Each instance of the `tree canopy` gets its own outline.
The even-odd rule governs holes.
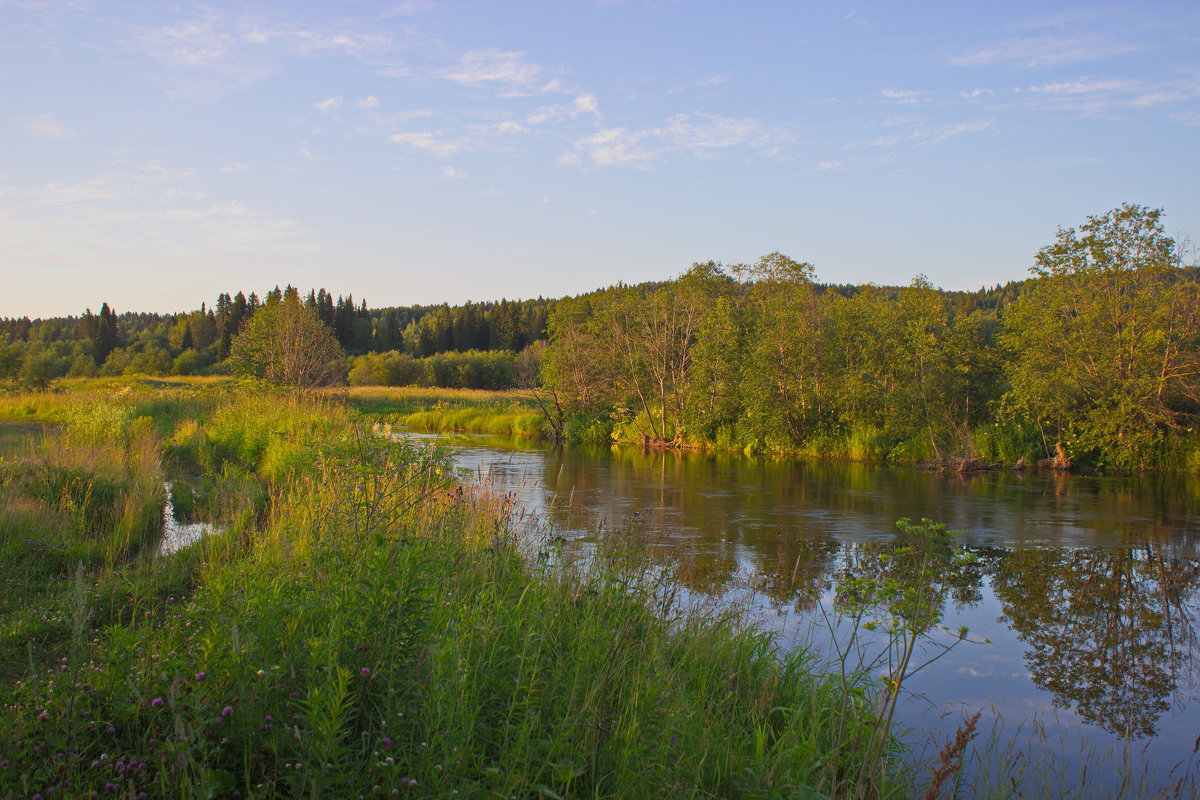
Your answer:
[[[229,360],[233,373],[258,377],[274,384],[302,391],[343,382],[346,371],[346,355],[338,343],[333,332],[318,316],[316,311],[301,304],[296,294],[274,299],[256,313],[233,341]]]

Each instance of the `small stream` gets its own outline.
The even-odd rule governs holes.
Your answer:
[[[163,530],[157,552],[158,556],[169,556],[194,543],[210,533],[220,532],[220,527],[209,523],[181,521],[177,518],[172,500],[173,484],[169,481],[164,482],[165,498],[163,513]]]

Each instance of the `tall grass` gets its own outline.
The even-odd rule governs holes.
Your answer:
[[[267,498],[262,510],[173,557],[135,564],[82,580],[68,580],[56,627],[63,632],[62,661],[30,663],[15,682],[0,684],[0,723],[7,732],[0,784],[9,794],[213,797],[435,797],[819,797],[821,791],[891,797],[898,792],[839,741],[873,725],[870,698],[814,673],[805,653],[782,654],[767,636],[749,631],[732,615],[714,616],[672,605],[660,570],[645,568],[634,547],[580,564],[538,565],[522,555],[510,500],[455,484],[443,455],[357,432],[345,411],[329,404],[283,406],[272,398],[237,397],[215,405],[210,415],[178,421],[170,441],[216,482],[219,472],[257,481]],[[123,596],[113,588],[123,579],[139,587]]]

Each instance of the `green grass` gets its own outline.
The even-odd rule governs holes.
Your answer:
[[[847,685],[813,673],[804,652],[782,654],[769,637],[746,629],[733,615],[709,616],[667,604],[666,574],[619,541],[582,565],[537,566],[524,554],[529,543],[508,525],[506,500],[452,483],[442,455],[372,436],[357,426],[349,410],[333,402],[288,404],[273,396],[224,394],[220,398],[148,414],[99,412],[100,421],[117,419],[132,468],[139,453],[165,451],[169,462],[193,464],[210,485],[209,512],[227,527],[168,559],[130,547],[123,560],[74,558],[103,521],[87,526],[21,476],[9,475],[0,527],[5,681],[0,682],[0,723],[6,731],[0,778],[5,796],[256,797],[804,797],[896,794],[873,765],[863,773],[855,745],[873,724],[870,684]],[[106,476],[107,457],[68,424],[61,459]]]
[[[415,388],[353,387],[347,394],[348,404],[369,419],[431,431],[465,431],[529,437],[541,436],[545,427],[545,418],[528,392]]]

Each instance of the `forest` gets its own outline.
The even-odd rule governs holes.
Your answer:
[[[1165,234],[1161,210],[1127,204],[1060,232],[1037,253],[1030,279],[970,292],[940,290],[920,275],[905,287],[818,283],[814,266],[774,252],[751,264],[698,263],[672,281],[613,286],[574,297],[379,309],[319,289],[304,297],[292,286],[265,295],[221,294],[214,306],[182,314],[118,314],[107,305],[74,318],[0,320],[0,378],[13,388],[48,388],[58,378],[129,374],[248,374],[281,384],[407,385],[529,390],[545,416],[544,434],[559,438],[917,462],[1200,470],[1200,271],[1187,247]],[[311,320],[314,340],[326,341],[317,375],[268,370],[271,332],[284,317]],[[267,310],[297,308],[292,315]]]

